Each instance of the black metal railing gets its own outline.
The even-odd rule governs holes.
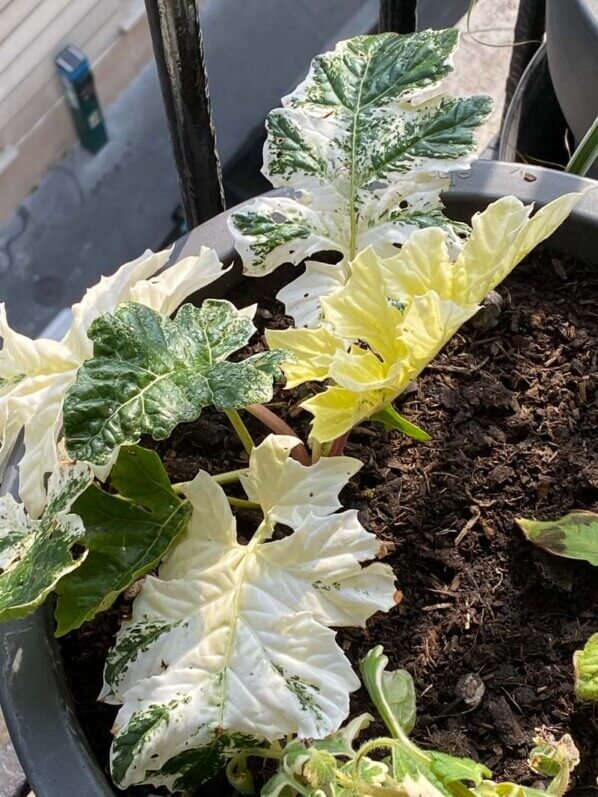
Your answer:
[[[194,0],[145,0],[153,47],[174,153],[183,208],[187,224],[190,229],[224,210],[224,196],[210,103],[199,18]]]
[[[385,32],[389,31],[401,33],[410,33],[415,31],[417,26],[417,0],[380,0],[379,23],[379,28],[380,32]]]

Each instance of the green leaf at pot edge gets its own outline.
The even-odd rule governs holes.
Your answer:
[[[85,553],[76,559],[72,552],[73,545],[81,542],[84,534],[83,520],[71,511],[77,498],[90,484],[92,477],[89,467],[82,462],[74,466],[57,469],[50,477],[48,488],[48,503],[40,519],[36,520],[28,516],[22,504],[17,503],[10,493],[0,498],[0,621],[13,620],[30,614],[41,604],[63,576],[81,566],[85,557]]]
[[[139,304],[129,303],[121,306],[114,315],[104,314],[94,321],[88,333],[94,344],[94,357],[84,363],[67,395],[64,407],[64,424],[67,447],[71,457],[105,465],[116,446],[137,443],[142,434],[150,434],[156,439],[167,438],[177,424],[196,420],[203,408],[211,405],[221,409],[238,409],[250,404],[268,402],[272,397],[274,377],[278,374],[278,364],[285,356],[283,352],[273,351],[255,355],[240,362],[231,362],[226,359],[247,343],[255,330],[252,321],[227,301],[207,299],[199,309],[189,304],[182,306],[173,320]]]
[[[594,633],[589,639],[582,650],[576,651],[574,655],[575,687],[575,694],[580,700],[591,701],[598,701],[598,633]]]
[[[598,514],[590,511],[578,510],[569,513],[558,520],[550,521],[533,521],[520,518],[515,520],[529,541],[548,552],[562,557],[588,561],[591,565],[598,566]]]
[[[369,420],[381,424],[385,430],[397,430],[411,438],[421,442],[426,442],[431,440],[430,436],[427,432],[400,415],[391,405],[387,405],[384,409],[371,416]]]
[[[370,696],[379,713],[392,735],[396,737],[409,733],[415,725],[416,715],[416,697],[413,679],[406,670],[386,671],[388,659],[384,654],[382,646],[377,646],[368,652],[360,664],[360,669],[363,681]]]
[[[60,636],[76,628],[111,606],[118,595],[137,579],[158,565],[180,533],[186,528],[191,512],[189,501],[180,498],[172,489],[166,473],[156,453],[138,447],[122,448],[111,473],[111,485],[119,494],[109,494],[92,484],[77,501],[75,507],[85,526],[85,535],[81,541],[88,549],[87,558],[78,569],[61,580],[57,587],[58,599],[56,610],[57,628],[56,635]]]

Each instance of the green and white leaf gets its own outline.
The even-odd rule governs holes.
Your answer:
[[[400,737],[404,734],[408,734],[414,728],[416,717],[416,702],[415,687],[411,676],[406,670],[398,670],[387,672],[388,658],[383,652],[383,648],[379,645],[369,651],[360,664],[360,669],[364,684],[373,702],[391,734],[396,737]]]
[[[94,344],[94,356],[82,366],[65,402],[64,423],[67,448],[71,456],[101,465],[108,461],[113,450],[120,445],[137,443],[142,434],[150,434],[155,439],[165,439],[177,424],[195,420],[206,405],[222,409],[236,409],[255,403],[264,403],[272,398],[273,380],[279,373],[278,363],[285,356],[282,351],[259,353],[240,362],[230,362],[228,357],[246,344],[256,330],[251,319],[227,301],[207,299],[199,309],[189,304],[182,306],[173,320],[142,305],[131,303],[121,306],[114,315],[104,315],[94,321],[88,333]]]
[[[8,323],[4,306],[0,302],[0,337],[3,343],[0,353],[0,477],[22,431],[26,451],[19,463],[19,495],[31,517],[39,517],[46,503],[46,478],[60,463],[57,447],[62,431],[64,398],[82,363],[94,353],[87,331],[93,320],[103,313],[112,312],[123,302],[136,301],[168,316],[188,296],[215,281],[225,272],[214,251],[202,246],[197,256],[188,257],[165,269],[172,250],[155,253],[148,251],[134,261],[125,264],[109,277],[103,277],[87,291],[83,299],[72,307],[73,324],[60,342],[44,338],[33,340],[14,331]],[[108,474],[95,469],[96,476],[103,479]]]
[[[548,552],[562,557],[588,561],[591,565],[598,566],[598,514],[590,511],[578,510],[569,513],[558,520],[552,521],[535,521],[523,519],[516,519],[517,523],[523,531],[528,540]]]
[[[267,122],[268,135],[264,153],[264,173],[276,187],[290,187],[299,193],[294,197],[268,197],[253,201],[232,216],[229,224],[247,273],[254,276],[266,275],[286,261],[297,264],[319,251],[334,250],[343,256],[338,268],[341,276],[356,253],[371,244],[382,257],[396,252],[392,245],[403,243],[415,229],[438,225],[448,230],[455,251],[465,225],[453,223],[444,215],[440,194],[448,188],[450,173],[468,168],[475,149],[474,131],[488,115],[492,101],[486,97],[453,98],[440,94],[429,96],[452,69],[452,55],[459,41],[456,30],[439,30],[403,36],[392,33],[360,36],[337,44],[335,50],[316,57],[305,80],[270,113]],[[311,297],[308,310],[287,292],[281,296],[299,325],[318,322],[317,297]],[[293,289],[295,293],[330,293],[331,284],[312,285],[308,275]]]
[[[92,484],[78,500],[74,508],[86,527],[81,543],[89,550],[81,566],[61,580],[57,587],[58,599],[56,610],[57,628],[56,635],[60,636],[76,628],[111,606],[119,594],[139,578],[158,565],[174,541],[186,527],[192,512],[189,501],[181,499],[173,490],[159,457],[155,452],[136,447],[122,448],[111,473],[111,486],[118,494],[107,493]]]
[[[146,782],[173,788],[181,773],[173,771],[175,757],[212,747],[221,735],[271,741],[291,733],[303,738],[321,738],[337,729],[349,710],[349,695],[359,684],[330,627],[363,624],[372,613],[393,606],[394,581],[391,569],[377,562],[362,569],[361,562],[376,559],[381,544],[360,525],[355,511],[332,514],[338,506],[338,493],[356,470],[356,461],[341,457],[305,468],[289,457],[297,439],[271,436],[252,452],[248,476],[243,483],[249,497],[261,501],[264,519],[247,545],[237,541],[236,523],[223,491],[204,471],[181,488],[193,506],[192,521],[161,567],[158,578],[148,575],[134,604],[131,621],[124,624],[107,664],[102,699],[123,705],[118,714],[112,756],[113,777],[120,787]],[[276,523],[286,523],[293,532],[282,539],[271,540]],[[135,745],[128,742],[134,729]]]
[[[582,650],[576,651],[574,655],[575,687],[575,694],[580,700],[593,701],[598,701],[598,633],[594,633],[589,639]]]
[[[16,502],[12,495],[7,494],[0,499],[0,621],[13,620],[30,614],[41,604],[63,576],[81,566],[85,557],[85,553],[78,558],[74,557],[72,551],[73,545],[82,541],[85,529],[79,516],[71,512],[73,503],[88,486],[93,478],[88,466],[79,462],[76,466],[59,468],[51,474],[48,486],[48,503],[40,519],[36,520],[28,516],[23,505]]]

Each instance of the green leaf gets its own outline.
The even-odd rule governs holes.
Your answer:
[[[83,462],[71,467],[60,468],[51,474],[48,486],[48,502],[40,520],[35,520],[28,516],[22,504],[17,503],[10,493],[0,498],[0,621],[13,620],[30,614],[41,604],[63,576],[81,566],[85,557],[85,552],[77,558],[72,553],[73,545],[82,541],[84,529],[82,520],[70,511],[75,500],[87,487],[92,479],[91,471]]]
[[[260,797],[296,797],[294,796],[305,791],[302,786],[290,775],[284,771],[279,771],[269,779],[261,789]],[[300,793],[298,785],[302,790]]]
[[[598,158],[598,117],[596,117],[593,123],[576,149],[570,159],[564,171],[581,176],[585,176],[592,167]]]
[[[483,780],[492,777],[492,772],[486,767],[480,763],[468,758],[455,757],[444,753],[431,751],[430,756],[431,760],[430,767],[433,773],[445,783],[452,783],[462,781],[471,781],[478,786]]]
[[[391,33],[360,36],[338,43],[335,50],[314,58],[307,78],[268,115],[264,173],[276,187],[289,186],[301,193],[294,198],[280,197],[259,198],[232,215],[229,224],[248,274],[265,275],[286,261],[297,264],[318,251],[335,250],[345,256],[339,268],[370,244],[382,255],[392,255],[394,243],[403,243],[413,230],[430,225],[446,228],[456,249],[464,226],[450,221],[442,212],[441,191],[447,189],[449,173],[467,168],[475,149],[474,130],[485,120],[492,106],[488,97],[450,97],[440,93],[423,100],[418,96],[438,85],[452,69],[452,55],[457,46],[458,33],[453,29],[422,32],[408,36]],[[321,286],[309,271],[295,282],[309,294],[331,292],[333,283]],[[288,308],[311,324],[317,323],[317,301],[311,301],[309,318],[300,306]]]
[[[593,701],[598,701],[598,633],[594,633],[589,639],[582,650],[576,651],[574,655],[575,685],[575,694],[580,700]]]
[[[58,598],[56,610],[57,628],[56,635],[60,636],[76,628],[111,606],[118,595],[136,580],[158,565],[176,539],[186,527],[192,511],[189,501],[182,500],[173,490],[157,453],[137,447],[121,449],[118,459],[111,472],[111,485],[119,494],[109,494],[93,484],[77,501],[75,507],[85,526],[85,535],[81,542],[89,551],[86,559],[80,567],[61,581],[57,588]]]
[[[189,304],[182,306],[173,320],[139,304],[129,303],[121,306],[114,315],[105,314],[94,321],[88,333],[94,344],[94,356],[81,367],[64,404],[64,424],[67,446],[71,457],[105,465],[116,446],[137,443],[142,434],[151,434],[156,440],[168,437],[177,424],[196,420],[204,407],[212,405],[220,409],[238,409],[253,403],[263,403],[272,399],[272,382],[279,372],[278,363],[286,356],[279,350],[252,356],[240,362],[231,362],[226,359],[247,343],[256,330],[250,319],[225,300],[206,300],[200,309]]]
[[[548,552],[562,557],[588,561],[591,565],[598,566],[598,514],[588,511],[576,510],[555,521],[534,521],[523,519],[516,519],[517,523],[523,531],[528,540]]]
[[[395,738],[400,738],[411,731],[415,724],[416,716],[416,698],[413,680],[409,673],[404,670],[399,670],[387,672],[388,658],[384,655],[382,646],[377,646],[367,653],[360,665],[360,669],[364,684],[373,702],[390,732]]]
[[[382,410],[370,417],[369,420],[379,423],[387,430],[397,430],[411,438],[421,442],[426,442],[431,440],[430,436],[427,432],[403,417],[389,404]]]

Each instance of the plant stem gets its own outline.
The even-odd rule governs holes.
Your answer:
[[[316,440],[314,440],[311,447],[311,461],[313,465],[318,462],[322,455],[322,446],[320,442]]]
[[[370,795],[373,797],[396,797],[399,795],[406,797],[407,791],[401,788],[388,788],[381,786],[367,783],[358,778],[353,778],[336,769],[335,772],[335,778],[340,784],[349,790],[353,790],[357,787],[359,794]]]
[[[255,404],[249,405],[244,409],[259,420],[268,428],[276,434],[287,435],[296,437],[294,430],[279,417],[263,405]],[[301,443],[292,450],[291,456],[302,464],[308,466],[311,460],[308,452],[304,444]]]
[[[236,765],[241,760],[248,757],[258,757],[266,759],[270,759],[281,760],[283,757],[282,749],[278,751],[271,748],[273,747],[267,748],[251,747],[243,750],[232,759],[231,759],[230,764]]]
[[[345,446],[349,438],[350,434],[352,430],[350,430],[338,438],[333,441],[328,452],[328,456],[338,456],[342,455]]]
[[[261,510],[261,507],[259,503],[250,501],[245,499],[235,498],[237,497],[226,496],[228,503],[233,507],[256,510]]]
[[[248,473],[248,468],[240,468],[242,469],[233,470],[212,476],[213,481],[220,485],[232,483],[238,481],[241,475],[244,475]]]
[[[253,450],[254,444],[250,434],[238,411],[234,410],[224,410],[225,413],[238,436],[247,454],[250,456]]]

